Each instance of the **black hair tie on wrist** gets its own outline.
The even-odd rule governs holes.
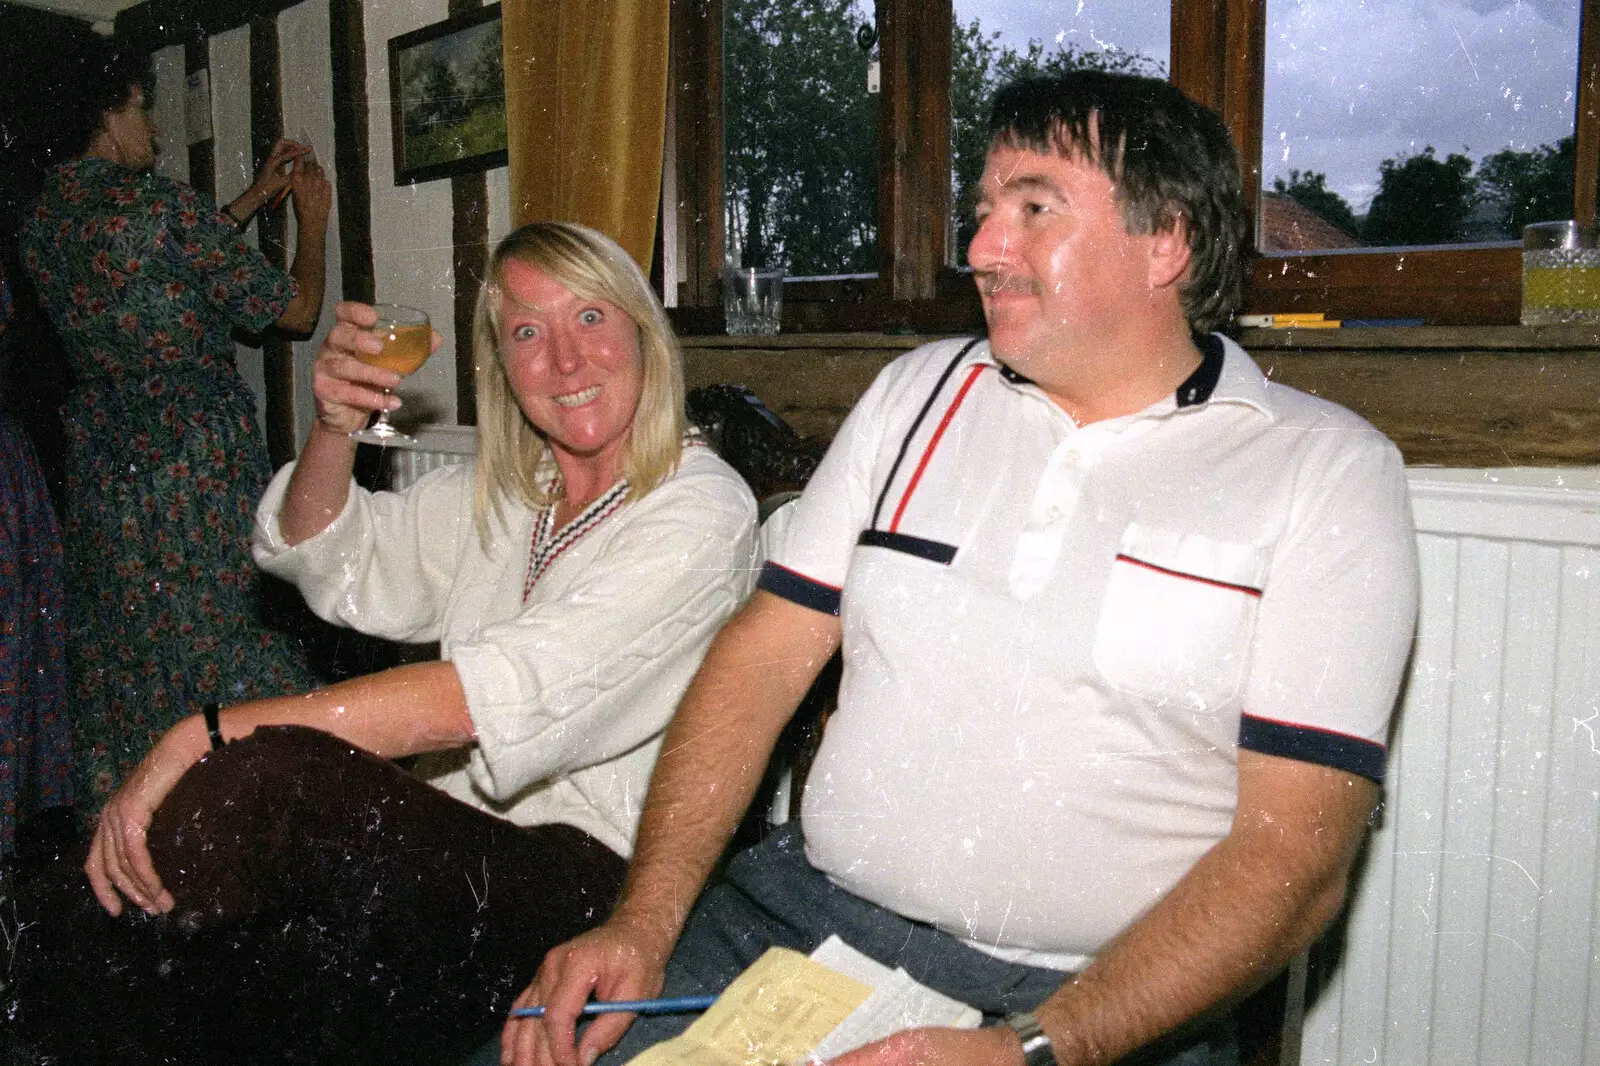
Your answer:
[[[205,705],[203,709],[203,716],[211,744],[212,751],[218,749],[226,744],[221,732],[219,719],[220,705],[214,701]]]

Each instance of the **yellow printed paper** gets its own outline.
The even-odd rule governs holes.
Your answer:
[[[712,1007],[677,1038],[657,1045],[631,1060],[628,1066],[786,1066],[801,1060],[871,995],[872,988],[798,952],[771,947],[723,992]]]

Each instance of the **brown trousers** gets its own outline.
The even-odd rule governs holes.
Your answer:
[[[12,872],[0,886],[0,922],[22,927],[12,960],[14,1015],[22,1035],[70,1063],[189,1063],[442,1062],[495,1030],[550,948],[605,919],[620,889],[626,861],[570,825],[520,828],[456,801],[388,762],[313,729],[265,728],[210,755],[186,774],[158,812],[149,838],[152,857],[178,905],[169,915],[108,917],[95,902],[77,861]]]

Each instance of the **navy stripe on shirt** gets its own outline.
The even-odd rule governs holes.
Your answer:
[[[1241,748],[1259,753],[1289,758],[1341,770],[1382,783],[1384,779],[1387,752],[1384,746],[1365,739],[1315,728],[1253,717],[1245,713],[1241,718],[1238,744]]]
[[[858,538],[858,545],[878,547],[903,553],[948,566],[953,560],[957,551],[955,546],[940,542],[904,534],[869,529],[862,532]]]
[[[765,563],[757,583],[758,588],[815,611],[836,616],[840,613],[841,590],[806,577],[770,561]]]

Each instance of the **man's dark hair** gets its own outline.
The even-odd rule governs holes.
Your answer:
[[[142,90],[147,107],[153,99],[154,81],[151,57],[119,41],[84,30],[63,41],[59,50],[37,62],[35,87],[28,94],[36,99],[30,114],[17,115],[23,150],[35,166],[44,170],[82,155],[87,150],[108,114],[129,102],[136,87]]]
[[[1238,154],[1221,120],[1213,111],[1187,98],[1167,81],[1091,70],[1075,70],[1059,74],[1022,78],[1001,88],[994,98],[989,125],[991,145],[1078,157],[1095,162],[1112,180],[1125,225],[1130,233],[1151,234],[1184,219],[1192,261],[1179,293],[1191,329],[1203,333],[1224,326],[1242,301],[1248,229]]]

